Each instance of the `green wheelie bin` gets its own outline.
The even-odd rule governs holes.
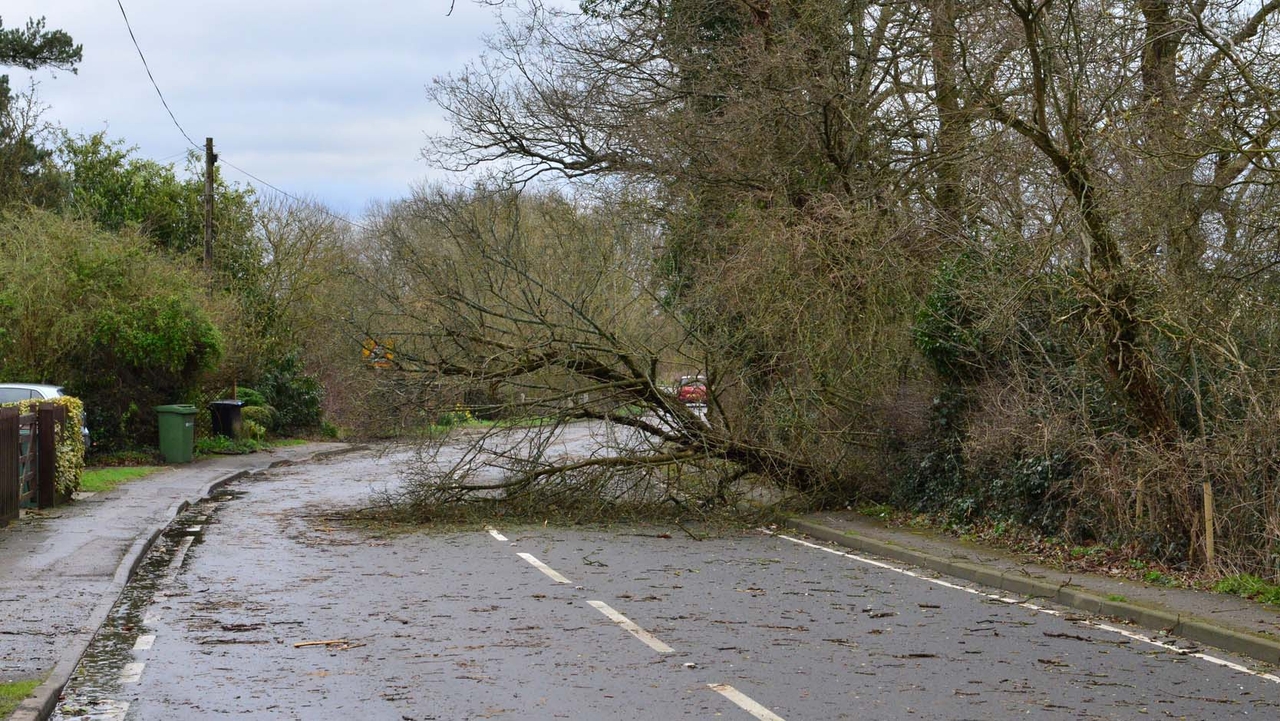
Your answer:
[[[155,406],[159,419],[159,446],[161,454],[167,463],[187,463],[192,461],[194,450],[194,434],[196,406],[187,404]]]

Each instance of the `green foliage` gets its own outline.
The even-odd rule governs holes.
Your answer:
[[[0,223],[0,311],[0,372],[5,378],[58,383],[83,400],[96,445],[106,452],[132,447],[138,440],[155,438],[155,418],[151,406],[183,400],[196,388],[204,372],[213,367],[222,354],[222,337],[203,305],[205,294],[198,278],[132,233],[107,233],[87,223],[32,209],[3,216]]]
[[[4,29],[0,20],[0,66],[9,66],[32,70],[48,68],[75,73],[82,56],[82,46],[75,44],[70,35],[60,30],[46,30],[44,17],[37,19],[29,19],[25,27]],[[0,74],[0,106],[9,103],[9,76]]]
[[[895,509],[891,506],[881,503],[866,503],[856,507],[855,512],[861,515],[882,520],[886,520],[892,517]]]
[[[269,406],[264,395],[255,389],[249,387],[237,386],[235,396],[244,403],[246,407],[262,407]]]
[[[65,177],[54,161],[55,129],[41,117],[44,111],[36,97],[34,86],[29,90],[12,97],[0,98],[0,209],[18,205],[35,205],[41,207],[58,207],[66,191]]]
[[[242,418],[247,422],[252,422],[266,430],[272,430],[278,427],[278,414],[273,407],[265,405],[247,405],[241,408]]]
[[[104,308],[93,314],[91,342],[100,348],[109,349],[116,360],[135,367],[146,367],[178,374],[186,370],[209,370],[220,354],[221,337],[218,331],[201,312],[191,298],[180,295],[159,295],[140,299],[130,306]]]
[[[1066,489],[1077,467],[1071,457],[1060,451],[1035,456],[1020,452],[1008,457],[997,457],[975,467],[967,461],[962,445],[968,400],[964,389],[952,387],[944,390],[934,400],[929,428],[928,450],[919,456],[920,460],[895,488],[895,500],[900,506],[918,511],[945,515],[951,522],[963,524],[982,518],[1029,527],[1043,533],[1054,534],[1062,530],[1069,504]]]
[[[912,334],[917,348],[941,378],[954,381],[962,381],[974,378],[980,370],[982,339],[976,325],[978,313],[966,299],[965,292],[972,287],[975,265],[970,255],[963,255],[944,262],[935,276],[933,286],[917,314]]]
[[[322,420],[322,409],[323,389],[320,383],[314,376],[307,373],[297,352],[291,352],[280,357],[270,364],[257,384],[263,398],[277,413],[277,424],[274,430],[281,431],[309,429],[318,427]]]
[[[1234,595],[1264,603],[1280,606],[1280,585],[1270,583],[1256,576],[1249,574],[1239,574],[1221,579],[1214,587],[1216,592]]]
[[[255,452],[269,448],[269,445],[262,441],[250,438],[233,439],[222,436],[196,438],[194,451],[198,455],[241,455]]]
[[[203,258],[203,205],[204,183],[202,168],[180,176],[172,165],[134,157],[134,149],[99,132],[91,135],[67,138],[58,150],[60,161],[68,176],[71,190],[67,205],[73,211],[112,231],[134,229],[171,254]],[[262,261],[260,249],[250,239],[254,202],[250,192],[229,186],[215,177],[215,225],[217,236],[215,266],[227,280],[243,285],[254,277]]]
[[[267,430],[262,424],[250,419],[243,419],[240,431],[240,439],[254,441],[260,443],[265,443],[267,436]]]
[[[47,67],[76,73],[76,65],[82,60],[82,46],[75,44],[70,36],[62,30],[45,30],[45,17],[29,20],[24,28],[0,29],[0,65],[20,67],[27,70],[35,70]]]
[[[469,409],[460,403],[454,405],[453,410],[444,412],[439,414],[436,421],[436,425],[448,429],[457,426],[475,422],[475,419]]]

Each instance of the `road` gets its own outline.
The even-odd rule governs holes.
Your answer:
[[[1058,609],[1026,604],[760,529],[695,541],[676,528],[635,526],[595,529],[524,527],[448,533],[359,531],[332,521],[332,508],[364,504],[370,492],[394,483],[410,456],[364,453],[252,476],[207,503],[194,506],[159,543],[78,670],[55,719],[366,719],[400,721],[479,719],[788,719],[983,719],[1280,718],[1280,683],[1249,671],[1249,662],[1213,652],[1194,656],[1147,642],[1138,634]]]

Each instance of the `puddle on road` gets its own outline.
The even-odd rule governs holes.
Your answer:
[[[196,505],[204,505],[207,503],[223,503],[241,498],[247,495],[248,491],[237,490],[224,487],[215,491],[208,496],[206,500]]]
[[[86,651],[65,689],[62,698],[51,717],[52,721],[119,721],[125,717],[130,704],[126,699],[132,695],[121,680],[127,664],[135,662],[134,647],[139,637],[149,632],[144,621],[145,614],[159,592],[171,582],[172,566],[178,553],[186,546],[193,548],[203,542],[203,528],[213,521],[220,504],[243,497],[244,492],[223,489],[190,507],[176,519],[153,545]]]

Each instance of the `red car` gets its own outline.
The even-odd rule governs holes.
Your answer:
[[[699,376],[684,376],[679,379],[676,395],[678,401],[691,405],[707,404],[708,392],[705,377]]]

